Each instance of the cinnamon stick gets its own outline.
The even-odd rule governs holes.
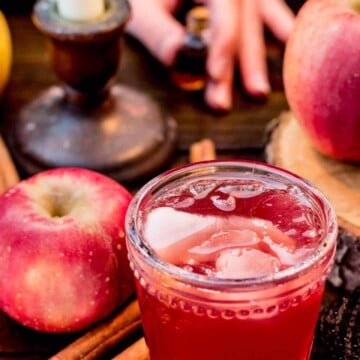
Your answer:
[[[144,337],[141,337],[141,338],[131,345],[126,349],[118,355],[113,358],[113,360],[148,360],[149,358],[148,350]]]
[[[202,140],[194,143],[190,146],[190,161],[191,163],[210,160],[215,160],[216,156],[215,146],[212,140],[206,138]]]
[[[18,173],[14,164],[7,148],[3,139],[0,134],[0,194],[6,190],[20,181]]]
[[[119,312],[116,316],[111,318],[107,321],[99,325],[69,345],[51,358],[49,360],[77,360],[81,359],[88,360],[92,360],[97,358],[105,353],[120,341],[132,333],[141,326],[140,312],[137,300],[133,300],[132,302]]]

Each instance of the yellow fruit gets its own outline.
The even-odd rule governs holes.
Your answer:
[[[12,61],[12,44],[10,31],[5,17],[0,10],[0,95],[1,95],[9,79]]]

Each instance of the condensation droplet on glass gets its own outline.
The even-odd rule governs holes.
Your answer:
[[[205,275],[209,276],[213,275],[214,272],[213,271],[211,268],[205,268],[204,271]]]
[[[292,185],[288,186],[286,190],[290,193],[296,195],[301,195],[302,193],[301,189],[297,186],[295,185]]]
[[[296,229],[290,229],[286,231],[285,230],[284,234],[290,236],[295,236],[297,233]]]
[[[292,221],[295,223],[297,223],[306,222],[306,218],[304,214],[303,214],[300,216],[295,218],[294,217]]]
[[[311,229],[311,230],[304,231],[302,234],[302,236],[309,238],[315,238],[317,236],[317,232],[315,230]]]
[[[183,266],[183,268],[185,271],[192,272],[194,271],[192,266],[190,265],[187,265]]]
[[[225,211],[227,212],[232,211],[236,208],[236,202],[234,197],[232,196],[230,196],[226,199],[220,199],[220,196],[215,195],[217,196],[211,196],[211,200],[214,206],[220,210]]]
[[[222,186],[217,190],[223,193],[228,194],[236,198],[249,198],[257,196],[263,193],[265,189],[264,184],[257,182],[251,183],[232,185],[226,185]]]
[[[216,187],[216,183],[198,183],[192,186],[191,186],[189,190],[196,200],[206,198],[211,191]]]

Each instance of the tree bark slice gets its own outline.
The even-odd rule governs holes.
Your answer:
[[[352,164],[336,160],[319,153],[312,145],[304,132],[291,112],[284,112],[270,123],[268,131],[268,139],[265,151],[266,159],[268,163],[281,167],[302,177],[318,187],[327,197],[333,206],[338,217],[339,229],[339,234],[337,242],[337,249],[334,265],[328,278],[329,283],[336,288],[352,291],[360,285],[360,164]]]
[[[294,116],[291,112],[284,112],[278,118],[273,120],[269,129],[267,146],[266,147],[266,159],[268,163],[281,167],[298,175],[311,182],[325,194],[333,206],[338,217],[339,226],[357,237],[360,237],[360,164],[352,164],[339,161],[325,156],[314,149],[309,140],[299,125]]]

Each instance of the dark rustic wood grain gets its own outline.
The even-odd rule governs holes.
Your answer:
[[[269,45],[268,62],[270,67],[273,92],[265,101],[256,101],[248,98],[242,94],[239,85],[234,90],[234,110],[226,114],[215,114],[204,105],[202,93],[187,93],[178,89],[171,83],[168,71],[149,55],[143,47],[133,39],[126,37],[124,41],[124,52],[121,59],[118,74],[118,80],[123,83],[145,91],[158,101],[162,107],[166,111],[178,121],[180,133],[178,148],[179,152],[187,152],[191,143],[205,137],[212,138],[221,154],[231,153],[235,156],[244,150],[253,149],[258,150],[262,148],[264,144],[263,133],[266,123],[287,106],[283,91],[281,78],[282,48],[276,44]],[[15,121],[20,108],[49,86],[60,82],[50,65],[46,39],[34,27],[29,16],[22,16],[18,15],[9,17],[14,46],[14,61],[11,80],[2,100],[2,122],[3,126]]]

